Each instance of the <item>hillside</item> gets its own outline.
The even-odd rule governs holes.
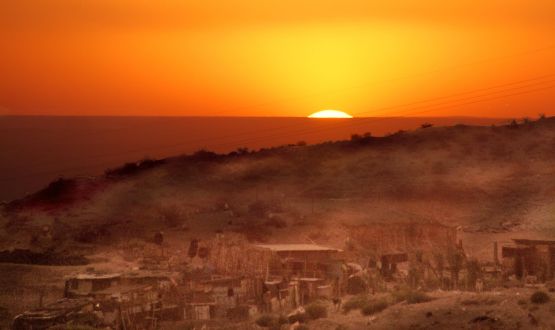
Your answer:
[[[224,155],[201,151],[194,154],[159,160],[147,160],[107,171],[104,177],[60,179],[39,192],[4,205],[1,219],[1,251],[17,249],[58,255],[70,251],[74,254],[88,254],[105,247],[117,246],[130,240],[150,240],[155,232],[164,230],[169,242],[184,243],[191,237],[209,237],[219,231],[241,232],[254,241],[310,241],[342,247],[346,239],[342,233],[344,226],[379,222],[437,222],[456,227],[471,254],[487,257],[492,240],[503,241],[515,236],[551,237],[555,236],[555,118],[544,118],[536,121],[504,126],[473,126],[429,127],[382,137],[353,136],[351,140],[309,145],[300,144],[250,151],[243,149]]]

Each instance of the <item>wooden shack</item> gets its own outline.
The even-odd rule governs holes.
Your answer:
[[[524,279],[528,276],[535,276],[539,282],[543,282],[554,278],[555,268],[555,240],[513,239],[514,244],[509,246],[503,246],[502,250],[503,264],[508,274],[513,275],[520,279]]]
[[[260,244],[255,246],[260,249],[270,251],[272,256],[266,265],[266,277],[277,276],[289,278],[298,278],[302,277],[319,278],[336,278],[342,276],[341,269],[342,261],[339,249],[312,244]]]
[[[265,285],[267,290],[271,293],[270,301],[272,305],[292,307],[305,304],[314,299],[323,297],[329,298],[333,295],[339,295],[344,273],[342,269],[343,261],[340,249],[312,244],[257,244],[257,248],[265,251],[269,251],[271,256],[266,263]],[[273,285],[270,283],[278,283]]]
[[[117,273],[100,273],[90,271],[92,272],[81,273],[66,279],[65,285],[64,296],[68,298],[91,296],[95,292],[107,289],[120,284],[121,274]]]

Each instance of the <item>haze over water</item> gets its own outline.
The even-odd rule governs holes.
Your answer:
[[[375,136],[419,127],[424,121],[439,125],[451,125],[460,123],[482,125],[508,122],[504,119],[452,117],[438,118],[361,118],[344,120],[273,117],[67,117],[31,117],[8,116],[0,118],[0,152],[2,156],[0,163],[0,200],[12,200],[38,190],[56,178],[87,175],[101,175],[105,169],[140,160],[146,157],[157,158],[169,157],[204,149],[220,152],[228,152],[241,147],[256,149],[304,141],[310,144],[331,140],[349,139],[351,134],[370,132]]]

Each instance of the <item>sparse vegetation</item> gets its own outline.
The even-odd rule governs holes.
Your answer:
[[[414,304],[426,302],[427,302],[433,299],[421,291],[419,291],[408,289],[400,289],[398,290],[393,292],[392,295],[394,301],[398,302],[405,301],[409,304]]]
[[[305,310],[307,315],[310,319],[314,320],[327,317],[327,307],[321,302],[316,301],[312,303],[305,307]]]
[[[362,294],[361,295],[357,295],[352,297],[347,301],[342,306],[344,313],[346,313],[352,310],[359,309],[363,308],[369,300],[367,296],[368,295]]]
[[[257,318],[255,322],[256,324],[262,327],[270,327],[275,320],[276,318],[273,316],[268,314],[264,314]]]
[[[288,318],[282,315],[275,315],[265,314],[261,316],[254,322],[259,326],[262,327],[266,327],[270,329],[271,330],[279,330],[283,324],[289,323],[288,322]]]
[[[549,296],[546,292],[541,291],[537,291],[533,293],[530,298],[530,301],[535,304],[544,304],[550,301],[550,297]]]
[[[291,323],[295,323],[296,322],[303,323],[307,321],[308,321],[308,315],[307,317],[306,313],[297,313],[297,314],[290,315],[288,320],[290,324]]]
[[[347,285],[347,293],[352,294],[360,294],[364,292],[366,292],[368,287],[366,282],[360,277],[358,276],[354,276],[356,277],[349,278]]]
[[[384,299],[381,299],[377,300],[371,300],[369,301],[362,307],[361,312],[363,315],[367,316],[380,312],[384,310],[389,306],[388,302]]]

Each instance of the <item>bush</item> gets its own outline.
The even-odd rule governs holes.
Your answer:
[[[265,314],[261,316],[254,322],[258,325],[262,327],[268,327],[274,323],[275,319],[273,316]]]
[[[297,322],[301,323],[305,323],[307,321],[308,317],[306,314],[307,313],[298,313],[296,314],[290,315],[288,319],[289,323],[293,324],[293,323]]]
[[[277,323],[281,325],[282,324],[287,324],[288,322],[288,318],[284,315],[279,315],[279,317],[277,319]]]
[[[357,276],[352,276],[354,277],[349,278],[347,284],[347,293],[352,294],[359,294],[367,291],[367,285],[366,283],[361,277]]]
[[[343,309],[344,313],[347,313],[352,310],[359,309],[363,308],[368,302],[368,297],[365,295],[358,295],[351,298],[346,302],[343,305]]]
[[[326,306],[321,303],[313,303],[305,307],[307,316],[311,319],[314,320],[327,317],[327,310]]]
[[[384,310],[388,307],[388,305],[387,301],[383,300],[372,301],[368,302],[361,310],[361,313],[366,316],[367,316],[380,312]]]
[[[282,324],[286,324],[288,321],[287,317],[283,316],[284,315],[276,316],[266,314],[261,316],[254,322],[261,327],[267,327],[273,330],[274,329],[280,329]]]
[[[550,298],[548,294],[542,291],[537,291],[533,293],[530,298],[530,301],[535,304],[544,304],[548,302],[549,302]]]
[[[392,292],[393,299],[397,302],[405,301],[409,304],[413,304],[427,302],[433,299],[424,293],[419,291],[409,290],[403,289],[405,290],[399,290],[393,293]]]
[[[41,190],[36,194],[39,199],[43,199],[49,202],[61,202],[70,199],[72,191],[77,187],[77,181],[73,179],[60,178],[54,181],[53,181],[45,188]]]

